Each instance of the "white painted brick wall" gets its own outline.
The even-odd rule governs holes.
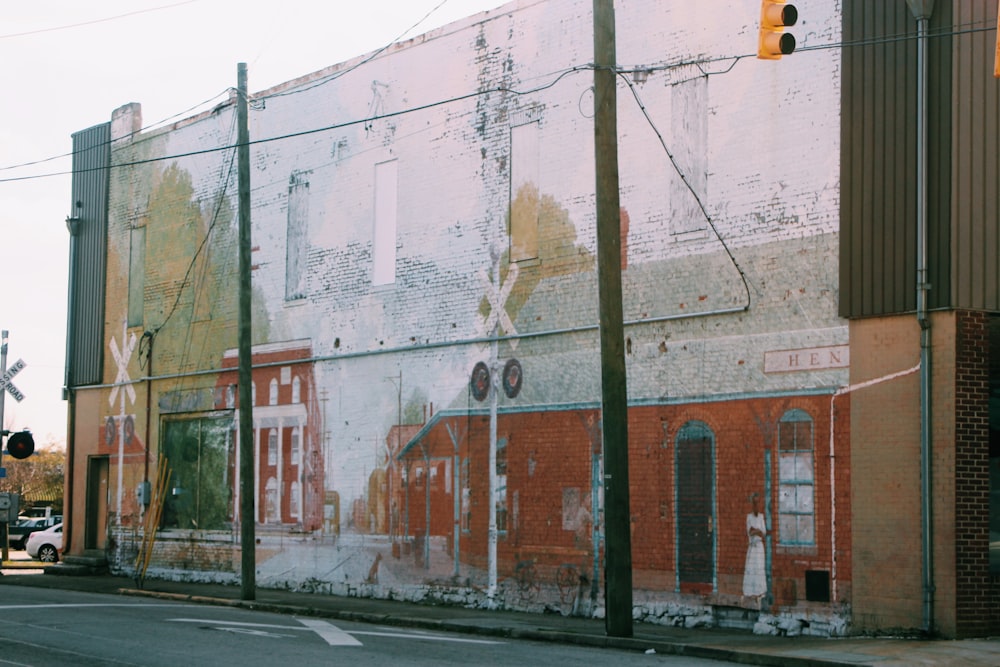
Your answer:
[[[327,484],[347,502],[360,495],[397,411],[397,387],[386,379],[403,374],[403,404],[465,405],[470,368],[489,354],[487,344],[467,342],[484,336],[483,289],[477,273],[491,270],[490,247],[506,248],[510,124],[539,108],[539,189],[559,206],[575,230],[575,253],[595,254],[591,4],[589,0],[521,0],[494,12],[443,28],[371,58],[360,57],[256,96],[250,112],[255,329],[269,340],[309,339],[320,361],[316,368],[329,439]],[[667,151],[700,172],[702,203],[749,279],[750,305],[746,312],[630,326],[629,398],[640,401],[811,389],[845,383],[847,370],[768,376],[762,372],[765,351],[847,343],[846,323],[836,316],[839,179],[839,50],[831,48],[797,52],[775,63],[755,59],[758,0],[619,0],[617,8],[618,63],[623,70],[652,69],[649,78],[634,88],[649,120],[623,79],[617,84],[622,204],[630,219],[625,302],[626,319],[657,319],[746,306],[743,281],[679,180]],[[599,399],[596,276],[591,272],[544,278],[514,321],[519,333],[578,328],[581,333],[522,341],[516,353],[524,362],[527,380],[519,406],[567,401],[595,402]],[[373,179],[376,163],[398,159],[397,279],[394,285],[372,287]],[[305,299],[284,302],[288,182],[293,172],[304,172],[310,191]],[[204,216],[208,217],[224,182],[229,208],[222,224],[235,226],[236,178],[228,175],[229,151],[175,160],[189,176]],[[178,155],[232,142],[233,107],[165,130],[148,149]],[[840,40],[839,2],[800,2],[799,47],[835,44]],[[143,183],[117,186],[116,195],[140,202]],[[677,234],[679,224],[692,222],[703,231]],[[690,151],[685,132],[697,133],[698,149]],[[696,212],[685,222],[670,217],[677,210]],[[113,216],[121,220],[127,209],[116,201]],[[210,369],[217,360],[200,359]]]

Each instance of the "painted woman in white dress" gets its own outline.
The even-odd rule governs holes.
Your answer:
[[[746,518],[746,531],[748,542],[745,564],[743,584],[743,596],[753,598],[757,601],[767,592],[766,571],[764,540],[766,529],[765,517],[759,510],[759,497],[757,493],[750,495],[751,511]]]

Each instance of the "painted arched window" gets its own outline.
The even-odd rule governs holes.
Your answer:
[[[298,518],[300,511],[300,504],[299,500],[300,492],[300,486],[297,481],[293,481],[290,486],[289,508],[289,512],[292,517]]]
[[[301,442],[302,426],[297,426],[292,429],[291,436],[291,449],[290,456],[292,465],[300,465],[301,461]]]
[[[276,378],[272,378],[269,385],[269,405],[278,405],[278,382]]]
[[[276,429],[268,429],[267,452],[267,461],[269,466],[276,466],[278,462],[278,433]]]
[[[292,381],[292,396],[291,403],[296,404],[301,403],[301,382],[299,377],[295,376]]]
[[[814,423],[809,414],[799,409],[793,409],[783,414],[778,424],[778,471],[779,475],[778,502],[778,527],[779,543],[783,545],[815,545],[814,470]]]

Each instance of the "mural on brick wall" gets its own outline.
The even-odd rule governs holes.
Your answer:
[[[187,154],[210,137],[227,142],[233,109],[226,107],[137,142],[116,143],[115,161],[137,165],[112,173],[109,278],[109,403],[101,440],[112,453],[116,548],[126,555],[145,511],[130,490],[164,464],[171,479],[149,575],[234,581],[239,575],[239,496],[251,488],[255,502],[257,584],[262,586],[594,615],[603,608],[604,528],[596,253],[591,146],[590,77],[574,74],[530,94],[511,93],[546,72],[572,68],[591,49],[578,3],[553,0],[474,22],[338,73],[321,85],[293,84],[252,109],[256,133],[286,138],[253,146],[253,481],[239,479],[234,198],[228,153],[182,157],[162,169],[131,159],[139,153]],[[622,105],[622,255],[629,397],[632,555],[637,614],[659,623],[697,623],[723,609],[736,615],[794,609],[837,621],[850,600],[848,422],[846,325],[836,316],[836,159],[795,167],[776,156],[765,165],[754,136],[735,141],[732,123],[748,114],[746,82],[691,74],[687,67],[634,91],[646,106]],[[653,14],[643,20],[625,11],[625,52],[668,43],[669,10],[660,3],[640,3]],[[812,103],[815,155],[835,155],[838,115]],[[361,99],[369,120],[318,133],[300,132],[352,114]],[[837,96],[793,63],[786,86],[814,85],[814,97]],[[402,113],[471,86],[481,91],[474,99]],[[543,15],[567,17],[564,32],[535,34]],[[676,165],[656,142],[659,127],[679,147]],[[427,78],[442,61],[455,71],[445,83]],[[145,248],[145,265],[134,262],[136,244]],[[385,66],[409,58],[397,72]]]

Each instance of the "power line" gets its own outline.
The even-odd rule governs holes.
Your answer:
[[[56,26],[29,31],[0,35],[0,39],[9,39],[45,33],[65,30],[118,20],[124,18],[162,10],[193,3],[199,0],[184,0],[181,2],[139,10],[109,17],[60,26]]]
[[[425,21],[450,0],[443,0],[424,15],[421,19],[401,33],[392,41],[373,52],[367,57],[345,70],[333,73],[314,82],[307,86],[288,91],[265,96],[257,99],[264,100],[271,98],[294,95],[311,90],[343,76],[353,71],[374,59],[395,44]]]
[[[565,77],[571,74],[592,69],[592,64],[567,69],[560,73],[550,82],[532,89],[520,91],[504,86],[497,86],[393,112],[384,113],[376,116],[350,120],[325,126],[249,141],[248,145],[262,144],[315,134],[418,112],[498,92],[503,92],[521,96],[536,93],[554,86]],[[112,168],[121,168],[213,153],[233,149],[233,145],[223,145],[209,148],[137,160],[118,164],[87,169],[65,171],[19,177],[1,178],[0,183],[7,183],[80,173],[85,173]]]
[[[651,118],[635,87],[623,72],[617,72],[631,92],[640,110],[658,139],[672,166],[693,198],[708,224],[741,278],[746,295],[746,301],[745,310],[749,310],[751,303],[751,295],[747,277],[712,218],[709,214],[701,198],[694,188],[669,149],[663,136]]]
[[[232,88],[228,88],[214,96],[182,111],[133,131],[119,138],[114,141],[133,137],[176,119],[189,114],[195,110],[207,105],[222,96],[227,95]],[[71,152],[18,164],[0,167],[0,172],[13,170],[45,163],[74,156]],[[110,140],[96,145],[92,148],[104,147],[114,142]],[[66,172],[61,172],[53,175],[61,175]]]
[[[272,97],[286,96],[306,91],[345,75],[372,60],[419,26],[450,1],[442,0],[415,23],[401,33],[393,40],[350,68],[317,82],[310,86],[259,98],[262,101]],[[197,0],[185,0],[177,3],[131,12],[102,19],[7,35],[0,35],[0,39],[17,37],[73,28],[114,20],[197,2]],[[141,128],[120,138],[127,138],[164,124],[208,104],[231,91],[232,87],[228,88],[209,99],[171,116]],[[6,167],[0,167],[1,172],[40,164],[72,156],[72,152]],[[61,173],[52,175],[64,175]]]
[[[500,92],[522,95],[538,92],[554,85],[565,75],[579,71],[592,69],[592,64],[565,69],[553,82],[537,88],[521,91],[502,86],[482,90],[398,111],[375,116],[263,139],[251,140],[250,145],[265,143],[343,128],[358,124],[407,114],[461,101],[481,95]],[[639,70],[653,72],[695,67],[704,75],[728,73],[740,60],[757,57],[755,53],[711,57],[658,64],[647,64],[617,68],[618,74],[627,74]],[[918,39],[915,34],[903,33],[876,38],[800,47],[796,52],[802,52],[875,46]],[[991,23],[977,22],[954,26],[950,29],[930,33],[929,37],[938,38],[995,31],[996,27]],[[262,100],[304,92],[336,79],[368,62],[392,44],[377,51],[351,68],[334,74],[307,87],[260,97],[255,100]],[[232,146],[221,146],[208,149],[175,154],[115,165],[112,167],[123,167],[193,156],[226,150]],[[127,135],[132,136],[172,120],[204,105],[229,92],[231,88],[227,89],[206,101]],[[72,170],[17,177],[0,178],[0,184],[60,176],[73,174]],[[0,171],[8,171],[44,163],[72,156],[71,153],[4,167],[0,167]],[[704,67],[716,63],[730,63],[727,68],[715,72],[707,71]],[[449,0],[443,0],[423,18],[402,34],[406,34]],[[80,172],[103,169],[103,166]],[[157,9],[169,8],[176,5],[168,5]],[[198,0],[187,0],[184,4]]]

